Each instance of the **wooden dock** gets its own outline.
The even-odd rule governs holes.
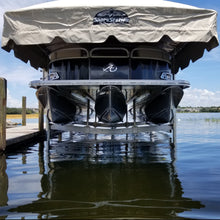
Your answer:
[[[18,126],[11,128],[7,128],[6,131],[6,145],[7,147],[13,145],[24,143],[24,142],[28,142],[33,140],[37,140],[37,139],[42,137],[43,136],[42,132],[39,131],[39,128],[37,123],[27,123],[26,126]]]
[[[7,80],[3,78],[0,78],[0,151],[2,151],[6,150],[6,146],[17,145],[18,145],[39,139],[43,137],[45,137],[44,122],[44,112],[43,107],[39,102],[39,114],[38,123],[33,123],[35,124],[30,123],[26,124],[26,97],[22,97],[22,126],[18,126],[6,129],[6,114],[7,92]]]

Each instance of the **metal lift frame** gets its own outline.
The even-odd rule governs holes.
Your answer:
[[[55,124],[48,121],[46,129],[47,131],[47,140],[50,140],[50,130],[56,130],[64,132],[68,131],[72,133],[78,133],[98,135],[99,134],[113,135],[130,134],[138,134],[143,132],[151,134],[153,132],[161,132],[172,133],[172,142],[175,146],[176,125],[175,127],[175,111],[174,116],[170,123],[162,124],[155,124],[143,122],[138,122],[136,114],[136,100],[134,97],[133,102],[133,107],[134,111],[133,118],[133,122],[128,122],[128,112],[126,115],[126,122],[114,124],[106,124],[97,122],[96,114],[94,122],[90,122],[89,108],[87,108],[87,121],[82,123]],[[52,81],[46,80],[39,80],[30,82],[30,86],[34,88],[38,88],[42,86],[65,86],[70,87],[76,89],[85,89],[87,90],[93,87],[97,87],[97,88],[101,85],[120,85],[126,88],[143,87],[143,88],[161,86],[172,87],[179,86],[183,88],[189,87],[189,83],[184,80],[121,80],[120,82],[117,80],[110,80],[106,81],[102,80],[56,80]],[[87,99],[87,106],[90,106],[90,101],[91,100]]]

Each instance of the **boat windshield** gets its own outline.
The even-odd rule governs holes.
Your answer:
[[[50,64],[49,73],[49,79],[52,80],[60,79],[61,80],[74,80],[85,79],[89,79],[89,70],[88,61],[84,59],[68,59],[66,60],[60,60],[53,62]]]
[[[166,55],[161,52],[157,50],[139,49],[135,49],[129,53],[128,49],[120,48],[97,48],[90,50],[90,54],[86,49],[78,49],[78,52],[75,48],[72,54],[70,49],[61,52],[56,55],[53,53],[51,57],[53,58],[50,64],[49,69],[48,79],[51,80],[58,80],[56,79],[65,80],[100,79],[158,79],[168,80],[172,78],[169,60]]]
[[[136,59],[132,61],[131,79],[171,79],[171,75],[170,66],[169,64],[163,61],[154,60],[146,59]]]

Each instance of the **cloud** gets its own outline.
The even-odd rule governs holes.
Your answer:
[[[14,94],[13,89],[7,89],[7,107],[20,108],[22,107],[22,96],[25,96],[26,98],[26,107],[29,108],[38,108],[38,101],[35,95],[35,90],[33,89],[27,88],[22,91],[27,91],[29,92],[24,92],[24,94],[18,96],[20,97],[15,97]]]
[[[30,108],[34,107],[34,108],[38,107],[38,103],[37,99],[35,95],[36,90],[31,88],[29,88],[29,82],[33,80],[38,80],[42,76],[41,72],[34,69],[27,64],[20,62],[16,62],[10,65],[9,66],[10,62],[6,65],[1,65],[1,61],[0,64],[0,77],[6,78],[7,82],[7,106],[10,107],[21,107],[22,103],[21,105],[22,96],[26,96],[27,100],[27,107]]]
[[[196,107],[203,106],[201,107],[216,106],[220,106],[220,91],[215,91],[215,92],[204,89],[190,88],[185,90],[184,91],[184,95],[179,105],[184,107],[189,106]]]
[[[23,64],[25,65],[17,65],[15,69],[14,65],[12,69],[4,67],[0,67],[1,78],[2,77],[3,77],[7,79],[7,82],[14,86],[28,86],[29,82],[33,80],[39,79],[42,75],[40,72],[32,68],[27,64]]]
[[[21,107],[21,100],[15,99],[17,98],[12,97],[10,92],[8,88],[7,91],[7,107],[19,107],[17,108]]]

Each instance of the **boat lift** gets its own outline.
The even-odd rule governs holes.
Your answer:
[[[120,83],[123,89],[122,90],[125,96],[132,91],[133,95],[128,102],[129,109],[128,109],[123,122],[110,124],[108,123],[99,122],[96,114],[90,110],[90,105],[94,106],[94,101],[88,95],[83,102],[87,102],[87,107],[85,121],[78,123],[77,122],[64,124],[59,124],[50,122],[47,119],[47,140],[50,141],[50,135],[52,130],[55,130],[65,132],[70,132],[70,135],[78,133],[85,134],[95,135],[96,142],[99,134],[104,135],[111,135],[111,140],[114,139],[115,135],[125,135],[124,141],[129,141],[129,135],[133,135],[133,137],[141,133],[149,134],[149,138],[151,139],[153,133],[161,132],[163,133],[170,134],[170,138],[171,144],[175,145],[176,126],[175,125],[175,113],[174,111],[172,119],[169,123],[161,124],[147,123],[143,120],[139,120],[136,106],[144,100],[145,96],[136,96],[133,90],[138,89],[140,95],[140,90],[150,86],[169,86],[171,87],[180,86],[183,88],[189,87],[189,82],[182,80],[172,80],[168,81],[154,80],[121,80]],[[94,90],[96,94],[100,85],[118,85],[118,80],[110,80],[106,81],[102,80],[72,80],[46,81],[38,80],[30,82],[30,87],[37,88],[41,86],[66,86],[77,89],[81,91],[83,90],[88,91]]]

